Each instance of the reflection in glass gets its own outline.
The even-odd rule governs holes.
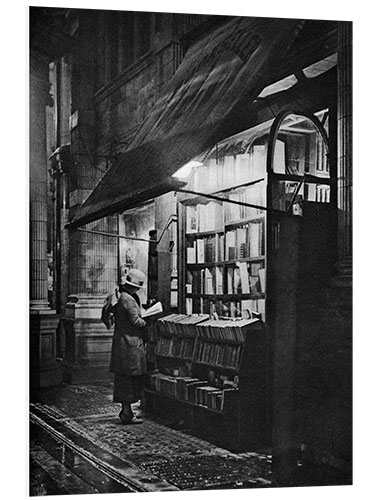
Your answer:
[[[330,201],[330,187],[323,180],[329,179],[328,151],[323,136],[313,121],[306,117],[294,114],[290,114],[285,117],[280,126],[277,135],[273,155],[273,173],[281,174],[283,178],[275,179],[272,185],[272,204],[273,208],[285,211],[293,204],[292,212],[298,216],[301,212],[301,204],[302,200],[326,203]],[[312,178],[307,176],[315,176],[314,183]],[[323,183],[319,183],[320,177]]]

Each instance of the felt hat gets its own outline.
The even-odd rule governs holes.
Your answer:
[[[121,284],[125,285],[129,285],[134,287],[137,288],[142,288],[144,284],[145,278],[146,280],[145,274],[141,271],[137,269],[130,269],[126,275],[126,276],[121,279]]]

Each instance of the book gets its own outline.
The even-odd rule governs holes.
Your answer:
[[[214,279],[212,270],[209,268],[205,268],[205,291],[204,289],[205,294],[213,294],[215,293],[214,288]]]
[[[248,256],[247,253],[247,226],[243,227],[237,228],[236,233],[236,238],[237,242],[236,242],[238,258],[245,258]]]
[[[216,294],[220,294],[219,295],[223,294],[223,268],[221,267],[216,267],[215,270],[215,286]]]
[[[246,294],[251,292],[250,291],[249,280],[248,275],[248,271],[246,262],[237,262],[237,265],[239,270],[241,281],[242,289],[242,293]]]
[[[187,247],[187,264],[192,264],[196,263],[197,259],[196,254],[196,241],[194,241],[192,245]]]
[[[196,206],[187,205],[186,210],[186,232],[189,233],[193,233],[197,232],[198,228],[197,223],[197,210]]]
[[[233,270],[233,289],[235,294],[241,294],[242,292],[242,287],[240,269],[237,267],[236,266]]]
[[[143,312],[142,313],[142,318],[150,317],[150,316],[161,313],[163,312],[163,308],[161,302],[159,301],[149,308]]]
[[[197,250],[197,263],[204,263],[205,261],[205,243],[203,238],[196,240]]]
[[[257,257],[261,255],[261,250],[260,246],[261,240],[261,232],[262,228],[261,224],[257,222],[255,222],[249,224],[249,228],[250,250],[250,257]]]
[[[226,260],[232,260],[236,259],[236,232],[235,230],[231,230],[226,232],[225,238]]]
[[[265,293],[266,289],[266,276],[265,272],[266,272],[265,268],[262,268],[258,270],[258,271],[260,286],[260,291],[263,293]]]
[[[218,234],[216,235],[215,244],[215,259],[213,259],[217,262],[223,261],[224,259],[224,234]]]

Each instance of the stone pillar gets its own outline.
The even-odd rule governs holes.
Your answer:
[[[63,316],[65,337],[64,380],[69,383],[83,383],[110,380],[109,365],[113,331],[108,331],[100,320],[101,310],[105,297],[116,285],[118,264],[117,239],[71,229],[69,236],[69,284],[70,292]],[[96,55],[92,47],[92,41],[97,35],[97,13],[93,11],[85,11],[79,19],[79,29],[76,34],[75,45],[72,54],[72,111],[75,115],[75,124],[71,131],[71,155],[74,161],[70,173],[69,211],[71,216],[78,209],[100,180],[105,170],[105,161],[101,162],[96,156],[95,129],[96,114],[94,96],[96,90],[94,66],[96,62]],[[117,219],[113,216],[90,224],[82,228],[113,233],[117,233]]]
[[[338,22],[338,128],[337,126],[338,140],[338,230],[339,275],[351,283],[352,267],[352,22]]]
[[[56,359],[56,330],[58,319],[56,312],[49,307],[47,278],[48,274],[47,243],[47,185],[48,179],[47,170],[46,131],[46,107],[49,96],[49,83],[48,60],[31,50],[30,59],[30,337],[30,380],[32,388],[56,385],[62,381],[62,374],[60,365]]]

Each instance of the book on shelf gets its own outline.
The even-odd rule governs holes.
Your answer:
[[[185,338],[187,339],[183,339],[182,346],[181,357],[185,358],[190,359],[193,357],[195,344],[194,339],[189,339]]]
[[[207,294],[211,294],[211,295],[215,293],[214,288],[214,280],[213,269],[207,268],[205,268],[205,272],[204,277],[205,275],[205,280],[204,293]]]
[[[192,279],[191,287],[193,295],[194,294],[199,295],[204,293],[204,269],[199,269],[197,270],[191,271]]]
[[[185,285],[186,293],[191,295],[192,291],[193,276],[192,272],[187,269],[186,272],[186,281]]]
[[[187,264],[195,264],[197,261],[197,244],[195,240],[192,243],[191,241],[191,245],[187,246],[186,251],[186,256]]]
[[[241,219],[241,205],[240,205],[236,203],[230,203],[233,202],[240,202],[240,196],[238,192],[230,192],[227,199],[231,201],[225,203],[224,219],[226,223],[233,221],[236,221]]]
[[[260,268],[258,271],[259,278],[260,290],[263,293],[265,293],[266,289],[266,272],[265,268]]]
[[[183,339],[181,338],[175,337],[177,338],[173,338],[172,346],[171,351],[171,356],[174,357],[182,357],[182,351],[183,343]]]
[[[236,259],[236,253],[237,255],[236,246],[236,232],[235,230],[231,230],[226,232],[225,237],[225,248],[226,252],[225,257],[226,260],[232,260]]]
[[[198,231],[197,210],[197,209],[196,205],[187,205],[186,208],[186,232],[189,233],[194,233]]]
[[[172,351],[172,338],[164,337],[162,337],[157,340],[156,351],[157,354],[163,356],[170,356]]]
[[[215,261],[219,261],[219,262],[224,260],[224,234],[217,234],[215,244],[216,242],[215,253]]]
[[[193,314],[193,299],[187,297],[186,300],[186,314],[190,315]],[[192,292],[187,292],[190,293]]]
[[[242,293],[241,278],[240,270],[238,267],[234,267],[233,270],[233,290],[235,294],[240,294]]]
[[[216,258],[215,251],[215,246],[216,240],[215,236],[210,236],[203,239],[204,243],[204,262],[209,263],[214,262]]]
[[[204,263],[205,261],[205,242],[203,238],[201,238],[196,240],[197,254],[197,263]]]
[[[233,289],[234,275],[234,269],[233,267],[229,267],[226,269],[227,273],[227,292],[228,294],[232,294],[234,293]]]
[[[206,206],[206,227],[204,230],[208,231],[217,230],[221,228],[223,224],[223,212],[222,203],[215,201],[210,201]]]
[[[204,386],[197,386],[195,390],[195,403],[204,406],[208,407],[212,407],[211,405],[210,394],[214,392],[217,392],[217,388],[212,386],[206,385]]]
[[[263,225],[261,221],[257,222],[253,222],[249,223],[249,234],[250,248],[249,257],[260,257],[263,253],[262,243],[263,241]]]
[[[248,257],[248,253],[247,249],[248,245],[248,230],[247,226],[243,226],[236,229],[236,242],[237,254],[237,258],[244,258]]]
[[[223,289],[224,291],[223,284],[223,271],[224,273],[223,267],[218,267],[218,266],[214,268],[215,270],[215,290],[216,294],[220,295],[223,294]]]
[[[186,400],[188,399],[187,392],[187,386],[192,383],[195,382],[199,382],[199,379],[197,378],[187,376],[185,377],[180,377],[177,381],[177,397],[182,400]]]
[[[192,403],[196,403],[196,388],[199,387],[203,386],[208,385],[208,382],[203,380],[196,380],[198,381],[193,381],[187,384],[186,385],[185,399],[188,401]]]
[[[235,318],[241,316],[241,312],[240,303],[239,301],[230,301],[229,305],[230,311],[230,317]]]
[[[242,294],[246,294],[250,293],[250,287],[248,275],[248,267],[246,262],[237,262],[237,266],[239,271],[241,282]]]

